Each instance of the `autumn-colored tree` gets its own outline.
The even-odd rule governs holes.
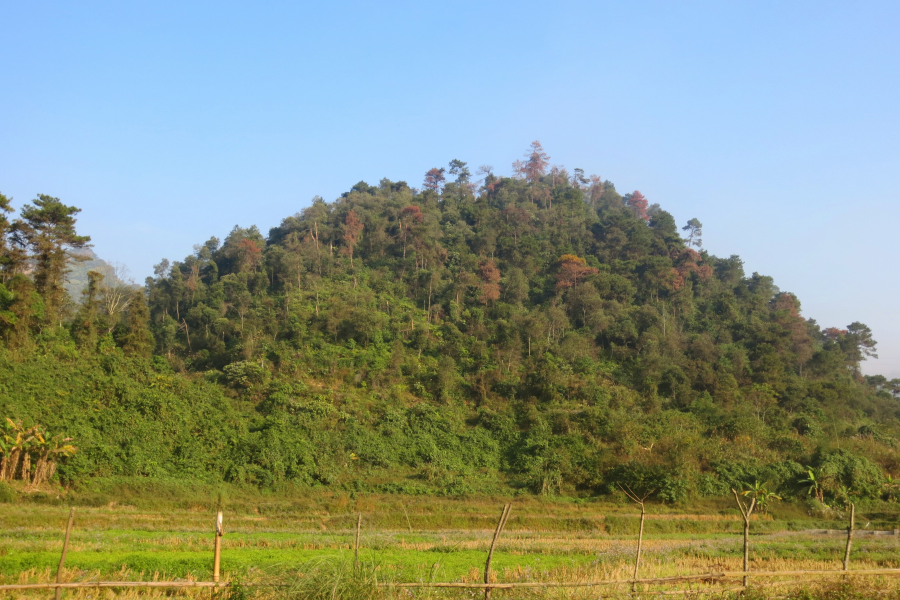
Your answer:
[[[593,174],[589,177],[591,184],[589,191],[589,195],[591,208],[596,210],[597,202],[603,194],[606,186],[600,175]]]
[[[247,238],[243,238],[239,243],[237,251],[239,268],[240,272],[252,271],[256,271],[262,259],[262,249],[257,241]]]
[[[557,283],[557,289],[561,290],[571,288],[577,285],[577,283],[589,275],[599,273],[598,269],[587,266],[586,260],[575,255],[569,254],[565,254],[560,257],[559,264],[559,271],[556,275]]]
[[[418,223],[422,223],[424,218],[421,208],[417,205],[411,205],[401,209],[401,219],[406,220],[407,224]]]
[[[528,181],[534,182],[544,175],[549,164],[550,157],[543,149],[540,141],[535,141],[531,143],[530,150],[525,155],[526,159],[524,163],[520,163],[521,172]]]
[[[444,177],[445,169],[443,168],[432,168],[426,173],[423,186],[427,189],[439,192],[445,180],[445,175]]]
[[[493,167],[490,165],[481,165],[478,169],[477,174],[482,175],[482,179],[480,180],[483,184],[483,189],[488,195],[493,194],[501,183],[502,179],[493,174]]]
[[[850,332],[847,330],[834,327],[830,327],[823,330],[822,331],[823,336],[827,339],[831,341],[837,341],[843,336]]]
[[[407,246],[407,240],[411,235],[415,236],[424,220],[424,216],[419,205],[411,205],[402,209],[400,213],[399,224],[399,236],[401,240],[403,248],[403,257],[406,258]]]
[[[563,181],[568,182],[568,175],[563,166],[553,165],[550,170],[552,181],[552,185],[555,187],[559,181]]]
[[[710,265],[702,264],[702,255],[698,252],[689,248],[678,251],[674,251],[671,255],[676,266],[672,269],[673,273],[672,286],[674,290],[678,290],[683,287],[691,273],[696,273],[701,281],[706,281],[713,275],[713,271]]]
[[[626,197],[626,204],[632,211],[635,216],[645,221],[649,221],[650,218],[648,212],[648,202],[645,196],[636,190],[634,192]]]
[[[353,267],[354,250],[364,226],[352,208],[346,216],[344,226],[344,234],[343,239],[346,245],[347,252],[350,258],[351,268]]]
[[[501,274],[493,259],[484,259],[479,265],[479,272],[481,279],[482,302],[485,304],[499,299],[501,290],[500,286]]]

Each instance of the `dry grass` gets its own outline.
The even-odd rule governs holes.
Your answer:
[[[379,589],[373,583],[389,581],[481,581],[484,559],[502,502],[487,499],[471,502],[411,498],[402,508],[396,498],[351,498],[331,495],[292,506],[258,506],[242,512],[226,511],[226,535],[223,541],[223,565],[227,576],[249,584],[278,583],[289,587],[243,587],[216,593],[220,600],[318,597],[312,591],[318,586],[342,591],[335,598],[470,598],[483,596],[479,590]],[[125,505],[77,508],[65,581],[209,579],[207,563],[211,561],[213,512],[204,506],[154,512]],[[606,517],[632,514],[630,507],[566,504],[529,499],[515,502],[512,517],[495,554],[495,579],[502,582],[590,581],[631,577],[636,541],[633,535],[610,535],[602,525]],[[68,508],[61,506],[9,504],[0,516],[0,584],[49,582],[56,571],[45,566],[11,570],[18,562],[58,560]],[[641,577],[661,577],[741,570],[741,538],[730,533],[648,535],[644,542]],[[784,532],[752,536],[751,570],[764,571],[839,568],[844,546],[841,537]],[[900,567],[900,537],[882,536],[856,539],[852,568]],[[65,592],[69,599],[184,597],[209,598],[212,590],[78,589]],[[594,598],[627,593],[626,584],[607,588],[495,591],[494,598]],[[356,512],[364,507],[370,512],[364,513],[362,543],[366,577],[347,571]],[[661,520],[729,524],[740,518],[723,508],[718,514],[694,515],[678,510],[654,517]],[[854,589],[897,589],[897,578],[859,578]],[[48,591],[3,593],[2,598],[46,598]],[[702,592],[720,588],[697,580],[679,587]],[[108,558],[109,565],[97,569],[88,566],[92,560]],[[159,562],[162,567],[140,570],[136,562]],[[649,593],[674,589],[671,585],[640,590]],[[182,563],[165,563],[171,555],[181,557]],[[832,587],[842,579],[831,577],[824,583]],[[765,522],[774,527],[781,521],[769,519]],[[378,511],[396,511],[399,515],[385,515]]]

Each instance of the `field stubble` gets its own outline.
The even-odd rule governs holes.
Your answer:
[[[222,567],[225,578],[250,584],[275,583],[282,587],[240,585],[217,593],[219,598],[268,597],[314,597],[453,598],[482,597],[479,590],[375,589],[374,582],[481,582],[493,525],[499,515],[499,502],[476,503],[416,500],[401,506],[390,500],[366,499],[361,503],[339,498],[330,507],[326,501],[276,509],[258,507],[242,512],[226,512]],[[200,507],[154,511],[127,506],[78,507],[63,581],[118,580],[209,580],[211,572],[213,511]],[[494,580],[501,582],[541,582],[628,579],[632,573],[637,539],[628,530],[638,519],[625,508],[518,501],[493,559]],[[663,530],[644,535],[641,577],[663,577],[740,570],[742,551],[736,514],[695,515],[672,513],[653,516]],[[0,584],[51,582],[59,557],[67,511],[66,507],[23,503],[6,506],[0,517]],[[840,569],[844,543],[841,537],[788,531],[787,521],[757,520],[753,528],[769,531],[751,537],[751,571]],[[852,569],[900,567],[900,536],[876,536],[855,540]],[[496,591],[494,598],[597,598],[626,593],[627,585],[593,588]],[[112,590],[80,589],[65,592],[68,599],[175,597],[207,598],[211,590]],[[353,533],[356,511],[363,512],[361,571],[352,572]],[[856,589],[894,590],[896,578],[859,578]],[[7,592],[5,598],[47,597],[44,592]],[[694,581],[687,588],[708,590],[711,582]],[[828,586],[851,583],[829,576]],[[669,588],[653,587],[640,592],[651,594]],[[328,596],[318,596],[318,588],[333,590]]]

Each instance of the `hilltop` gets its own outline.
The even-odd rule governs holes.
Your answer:
[[[7,348],[0,354],[2,413],[74,437],[80,451],[58,468],[62,481],[76,483],[98,477],[197,478],[273,488],[289,485],[417,494],[509,493],[605,495],[619,483],[645,489],[664,502],[724,494],[759,482],[786,497],[842,503],[853,494],[873,500],[895,494],[890,474],[899,472],[897,382],[860,374],[860,362],[877,351],[871,330],[862,323],[824,327],[802,314],[800,300],[761,273],[745,273],[739,256],[716,257],[703,250],[700,220],[681,224],[638,191],[621,194],[612,182],[553,167],[537,142],[508,178],[485,166],[476,177],[459,159],[427,173],[421,190],[383,178],[376,186],[361,181],[332,203],[318,198],[265,235],[255,227],[235,227],[223,241],[212,237],[182,261],[161,261],[143,289],[118,310],[103,309],[108,287],[98,277],[77,312],[54,310],[52,285],[28,282],[7,265],[0,294],[0,309],[17,317],[0,322]],[[44,306],[28,313],[26,295]],[[79,246],[72,219],[69,246]],[[3,246],[27,252],[27,242]]]

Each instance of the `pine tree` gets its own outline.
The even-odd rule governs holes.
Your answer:
[[[25,205],[21,211],[21,218],[13,224],[13,237],[19,244],[28,248],[35,263],[33,278],[36,290],[44,300],[45,310],[44,316],[46,324],[55,325],[61,321],[63,308],[68,297],[64,287],[69,270],[68,266],[69,260],[86,260],[85,256],[72,253],[72,249],[90,248],[90,236],[78,236],[75,229],[75,216],[81,209],[63,204],[59,199],[41,194],[32,205]]]
[[[11,199],[0,193],[0,284],[6,283],[12,277],[21,272],[25,258],[23,250],[15,244],[12,237],[13,231],[13,225],[5,215],[14,211],[11,206]]]

